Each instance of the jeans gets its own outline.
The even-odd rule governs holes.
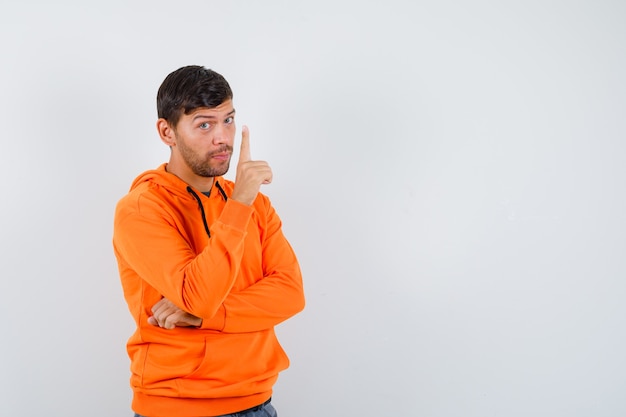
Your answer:
[[[258,410],[241,413],[236,413],[224,415],[218,417],[278,417],[277,412],[270,402],[262,407]],[[135,413],[134,417],[144,417]]]

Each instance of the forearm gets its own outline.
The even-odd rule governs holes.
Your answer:
[[[298,267],[292,271],[278,275],[268,276],[255,284],[241,291],[231,291],[216,315],[210,319],[203,321],[202,328],[217,330],[228,333],[239,333],[263,330],[271,328],[300,312],[304,307],[305,302],[301,274]]]

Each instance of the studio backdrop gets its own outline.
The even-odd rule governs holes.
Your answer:
[[[0,138],[2,142],[0,312],[3,321],[0,367],[0,416],[130,416],[129,360],[124,346],[134,327],[124,300],[111,244],[114,207],[138,174],[168,160],[169,152],[156,133],[156,92],[165,75],[184,65],[203,65],[224,74],[233,88],[238,127],[249,125],[252,157],[269,161],[275,181],[262,188],[277,210],[302,266],[307,304],[304,311],[276,329],[292,364],[275,386],[274,401],[281,417],[348,416],[493,417],[616,417],[626,415],[626,303],[626,167],[626,43],[626,3],[604,0],[548,1],[190,1],[12,2],[0,2]]]

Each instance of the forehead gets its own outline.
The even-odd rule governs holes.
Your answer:
[[[184,114],[182,118],[193,120],[199,118],[215,118],[219,119],[227,117],[235,113],[233,106],[232,100],[228,99],[216,107],[212,108],[201,107],[193,110],[188,114]]]

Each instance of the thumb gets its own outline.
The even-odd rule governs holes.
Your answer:
[[[245,124],[242,128],[242,138],[239,158],[239,162],[243,162],[250,161],[251,159],[249,140],[249,132],[248,128]]]

